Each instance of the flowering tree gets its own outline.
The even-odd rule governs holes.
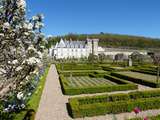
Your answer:
[[[0,75],[4,78],[6,82],[11,81],[12,85],[12,89],[14,89],[18,91],[20,91],[25,84],[29,82],[31,74],[34,74],[37,64],[41,62],[41,57],[42,57],[41,53],[43,50],[44,35],[41,33],[41,29],[43,26],[42,19],[43,21],[43,15],[41,15],[33,16],[32,19],[27,19],[25,14],[26,10],[26,4],[25,0],[0,0]]]

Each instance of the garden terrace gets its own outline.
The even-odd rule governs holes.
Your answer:
[[[107,75],[96,74],[92,74],[88,76],[85,76],[80,74],[77,76],[73,76],[60,74],[60,80],[62,88],[63,93],[67,95],[87,94],[92,93],[97,93],[108,92],[117,91],[134,90],[138,88],[138,86],[129,82],[123,80],[106,74]]]
[[[148,91],[141,91],[131,92],[127,94],[114,94],[110,95],[106,94],[107,95],[103,95],[87,97],[69,98],[69,109],[73,118],[83,117],[92,116],[102,115],[109,114],[114,114],[128,112],[132,112],[134,108],[138,107],[139,108],[142,110],[159,109],[160,107],[160,90],[152,90]]]
[[[124,72],[119,72],[111,73],[111,75],[118,77],[122,79],[126,79],[126,80],[134,82],[140,84],[152,87],[159,87],[159,83],[157,83],[157,76],[153,75],[146,74],[137,72],[127,71],[122,71]]]

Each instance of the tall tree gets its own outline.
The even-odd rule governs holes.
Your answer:
[[[0,75],[4,77],[7,83],[11,78],[12,84],[11,88],[20,91],[22,87],[22,86],[29,82],[30,75],[34,73],[37,65],[41,60],[41,53],[43,49],[43,43],[44,37],[41,33],[41,29],[43,26],[42,19],[43,21],[43,15],[39,14],[31,19],[27,19],[26,16],[26,4],[25,0],[1,0],[0,3]]]

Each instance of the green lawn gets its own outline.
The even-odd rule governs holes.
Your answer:
[[[29,109],[33,109],[33,110],[37,111],[41,97],[45,83],[47,74],[48,74],[49,68],[50,67],[48,67],[45,72],[44,74],[40,79],[39,85],[38,86],[36,90],[27,104],[28,108],[27,106],[28,111]],[[27,112],[27,110],[23,111],[21,113],[17,114],[16,115],[14,120],[23,120],[24,117]],[[34,120],[34,118],[31,119]]]
[[[134,72],[128,71],[125,71],[121,72],[117,72],[118,74],[125,75],[129,76],[129,77],[141,79],[149,81],[156,82],[156,77],[157,79],[156,75],[142,74],[144,73]]]
[[[109,85],[115,85],[117,84],[113,82],[104,78],[94,78],[87,76],[81,76],[77,77],[66,77],[66,79],[68,82],[68,87],[85,87],[94,86]]]

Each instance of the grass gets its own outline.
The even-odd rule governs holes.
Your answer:
[[[94,86],[109,85],[116,85],[116,83],[112,82],[111,81],[104,78],[94,78],[87,76],[80,76],[78,77],[66,77],[66,79],[68,82],[68,87],[85,87]]]
[[[45,84],[46,78],[49,70],[49,66],[45,71],[44,75],[40,78],[40,80],[39,84],[37,88],[33,94],[31,98],[28,102],[27,105],[28,107],[27,108],[28,110],[31,109],[35,110],[35,113],[37,111],[41,97]],[[23,119],[27,112],[27,110],[25,110],[21,112],[18,114],[17,113],[14,120],[23,120]],[[33,120],[34,120],[34,115],[32,119]]]
[[[126,75],[130,77],[141,79],[149,81],[156,83],[156,80],[157,76],[153,75],[145,74],[137,72],[126,71],[124,72],[117,72],[117,73],[122,75]]]

